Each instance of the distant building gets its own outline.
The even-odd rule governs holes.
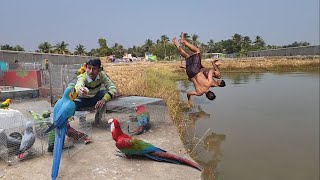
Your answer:
[[[210,58],[221,58],[226,56],[222,53],[205,53],[205,57]]]

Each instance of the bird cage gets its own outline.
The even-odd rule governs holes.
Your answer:
[[[0,109],[0,157],[8,163],[13,164],[20,162],[27,159],[42,155],[45,151],[44,150],[44,146],[45,142],[42,134],[37,134],[36,127],[39,126],[37,122],[31,121],[25,117],[22,113],[16,110],[11,109],[5,110]]]
[[[74,116],[69,119],[69,122],[67,126],[66,138],[65,142],[64,147],[67,151],[67,156],[72,157],[83,149],[86,144],[91,143],[92,139],[92,126],[91,124],[86,122],[82,123],[80,123],[80,119],[87,118],[88,111],[76,111]]]
[[[159,126],[159,124],[165,122],[169,118],[165,103],[162,99],[156,98],[145,97],[137,96],[130,96],[128,97],[120,97],[111,101],[107,103],[107,111],[104,116],[104,121],[108,121],[110,119],[115,118],[119,121],[124,132],[129,134],[133,134],[137,135],[147,131],[151,131],[151,132]],[[149,120],[147,126],[143,126],[143,130],[139,129],[141,125],[141,120],[140,116],[141,112],[137,112],[140,106],[143,106],[144,110],[143,110],[147,115]],[[137,131],[141,131],[138,134]]]
[[[84,112],[76,112],[74,116],[70,118],[67,127],[66,135],[65,136],[64,151],[67,156],[71,157],[81,150],[87,143],[91,142],[92,138],[92,129],[90,125],[91,124],[87,124],[79,126],[78,121],[79,117],[85,116],[87,114]],[[53,123],[52,115],[50,115],[52,111],[48,106],[43,108],[37,108],[37,110],[29,110],[29,118],[30,118],[37,122],[36,127],[36,132],[41,133],[45,141],[44,147],[45,151],[53,152],[55,136],[55,129],[45,134],[44,133]]]

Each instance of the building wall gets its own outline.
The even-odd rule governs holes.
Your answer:
[[[41,85],[41,75],[40,70],[10,70],[5,72],[3,77],[4,83],[4,85],[9,86],[19,87],[34,88],[39,88]]]

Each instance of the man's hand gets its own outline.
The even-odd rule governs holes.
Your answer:
[[[89,92],[89,89],[86,87],[82,87],[79,89],[79,93],[80,97],[83,97],[88,96]]]
[[[102,99],[98,101],[95,106],[96,109],[99,110],[104,106],[106,102],[104,102],[106,101]]]

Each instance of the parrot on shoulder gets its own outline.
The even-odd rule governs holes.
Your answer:
[[[169,153],[164,150],[157,147],[140,139],[134,138],[124,133],[121,129],[120,124],[117,119],[113,118],[108,121],[108,123],[111,123],[110,129],[111,128],[112,137],[115,141],[116,142],[116,146],[120,151],[120,152],[125,154],[125,156],[136,155],[146,156],[147,157],[154,160],[164,162],[168,162],[176,164],[182,164],[187,165],[199,170],[200,171],[202,171],[202,169],[198,163],[192,161],[182,157]]]
[[[0,104],[0,109],[8,109],[10,105],[11,101],[11,99],[9,98],[7,99],[3,102]]]
[[[141,134],[145,131],[147,131],[150,127],[149,121],[150,121],[150,113],[145,111],[145,107],[143,105],[139,105],[135,107],[136,115],[137,115],[138,127],[132,132],[129,131],[129,123],[128,126],[128,133],[131,135],[137,135]]]
[[[55,138],[53,154],[53,160],[51,176],[53,180],[57,178],[58,174],[61,156],[67,127],[68,119],[75,114],[75,105],[74,100],[76,99],[77,95],[76,91],[75,90],[75,84],[71,83],[70,83],[66,89],[64,91],[63,97],[57,101],[57,102],[54,107],[53,116],[53,124],[44,132],[47,133],[51,131],[51,130],[55,129]]]

